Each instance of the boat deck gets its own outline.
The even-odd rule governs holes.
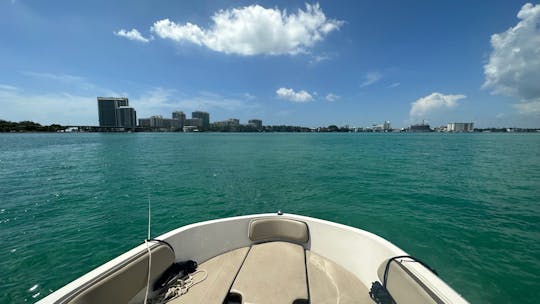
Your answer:
[[[308,218],[282,217],[278,216],[261,215],[205,222],[177,230],[162,236],[162,239],[143,244],[101,266],[50,295],[39,302],[44,304],[117,303],[143,303],[149,290],[149,303],[192,304],[240,304],[373,303],[369,295],[368,286],[373,280],[382,280],[388,293],[381,293],[378,301],[382,301],[390,295],[398,303],[468,303],[463,298],[449,287],[433,272],[423,264],[383,239],[361,231],[322,221],[313,221]],[[155,285],[161,285],[163,280],[172,280],[183,265],[174,263],[192,259],[201,263],[194,272],[175,286],[153,291]]]
[[[277,241],[257,244],[249,247],[240,248],[217,256],[199,265],[198,270],[206,270],[207,276],[203,281],[191,287],[186,294],[167,302],[171,304],[203,303],[207,304],[238,303],[290,303],[294,304],[311,303],[373,303],[368,294],[368,290],[354,275],[335,263],[299,245],[287,242]],[[199,273],[194,276],[194,281],[204,278],[204,274]]]

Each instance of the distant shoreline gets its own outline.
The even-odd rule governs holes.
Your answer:
[[[247,132],[235,131],[225,132],[215,131],[193,132],[175,132],[145,131],[140,131],[130,132],[126,131],[120,132],[97,132],[75,131],[0,131],[0,134],[98,134],[96,133],[105,134],[128,134],[132,133],[147,134],[168,134],[172,133],[183,134],[274,134],[278,133],[287,134],[298,134],[302,133],[311,134],[385,134],[488,134],[493,133],[512,134],[516,133],[523,134],[525,133],[530,134],[540,134],[540,129],[519,129],[521,130],[501,131],[484,131],[462,132],[409,132],[405,131],[391,132],[320,132],[306,132],[284,131],[260,132]]]
[[[378,130],[380,129],[340,127],[333,125],[326,127],[311,128],[299,126],[279,125],[254,127],[249,125],[240,125],[235,127],[215,128],[210,128],[202,130],[195,129],[189,132],[184,132],[180,129],[154,128],[144,127],[129,128],[117,127],[81,126],[64,126],[57,124],[53,124],[46,126],[30,121],[15,122],[0,120],[0,133],[536,133],[540,132],[540,128],[520,128],[516,127],[506,128],[475,128],[471,131],[446,131],[439,128],[429,128],[429,125],[421,125],[427,127],[415,130],[413,128],[391,129]]]

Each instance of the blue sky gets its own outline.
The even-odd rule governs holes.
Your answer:
[[[523,1],[256,1],[54,1],[0,0],[0,118],[13,121],[32,120],[42,123],[97,125],[97,96],[128,96],[139,118],[157,114],[169,117],[172,111],[179,110],[189,113],[195,110],[209,110],[212,121],[238,117],[243,123],[252,118],[261,118],[264,124],[285,124],[309,126],[341,125],[366,126],[389,119],[396,128],[424,120],[435,126],[455,121],[474,121],[478,127],[497,126],[540,127],[540,5]]]

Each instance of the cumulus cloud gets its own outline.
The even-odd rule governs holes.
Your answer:
[[[370,72],[366,74],[364,80],[361,85],[361,87],[366,87],[371,85],[377,82],[382,78],[382,74],[378,72]]]
[[[340,100],[340,96],[336,95],[332,93],[330,93],[326,95],[325,99],[330,102],[333,102],[338,100],[339,98]]]
[[[276,93],[279,98],[293,102],[297,102],[300,103],[312,101],[313,99],[312,95],[307,92],[303,90],[296,92],[292,89],[282,87],[277,90]]]
[[[288,13],[284,10],[280,10],[276,8],[265,8],[258,5],[254,5],[218,11],[211,18],[213,23],[208,29],[189,22],[182,24],[176,23],[168,19],[163,19],[155,22],[150,30],[162,39],[170,39],[177,42],[189,42],[200,46],[204,46],[212,50],[228,54],[251,55],[264,54],[275,55],[304,53],[318,42],[322,41],[331,32],[337,30],[343,25],[343,21],[327,18],[318,3],[313,5],[307,4],[305,10],[300,9],[295,13]]]
[[[516,98],[519,103],[514,106],[522,113],[538,114],[538,104],[540,104],[540,5],[535,5],[528,3],[522,7],[517,15],[520,20],[516,25],[501,33],[493,34],[491,38],[492,51],[490,55],[488,63],[484,66],[485,82],[483,86],[491,89],[494,94],[501,94]]]
[[[150,39],[144,37],[137,29],[134,28],[129,31],[122,29],[116,32],[112,32],[117,36],[127,38],[127,39],[141,42],[145,43],[149,43]]]
[[[436,92],[421,98],[417,100],[411,104],[410,116],[412,119],[416,119],[425,118],[426,115],[434,113],[434,112],[453,108],[457,106],[459,100],[466,98],[466,95],[446,95]]]

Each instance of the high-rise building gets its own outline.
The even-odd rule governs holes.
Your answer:
[[[385,131],[389,131],[391,130],[391,126],[390,121],[385,121],[383,124],[383,130]]]
[[[202,123],[202,126],[200,126],[204,129],[207,129],[209,126],[209,121],[210,121],[208,112],[196,111],[194,112],[192,112],[192,118],[197,118],[201,119]]]
[[[182,111],[176,111],[172,113],[172,118],[175,120],[177,120],[177,128],[183,128],[184,124],[185,124],[186,116]]]
[[[262,128],[262,120],[256,119],[252,119],[248,121],[248,124],[256,128]]]
[[[135,128],[137,125],[136,112],[133,108],[126,106],[121,106],[116,109],[116,117],[117,121],[116,123],[118,127],[131,128]]]
[[[471,123],[459,123],[455,122],[457,123],[449,123],[447,126],[447,131],[450,132],[470,132],[474,131],[474,125],[471,121]]]
[[[117,109],[121,107],[129,107],[129,102],[127,98],[103,97],[97,97],[98,106],[99,124],[102,127],[122,127],[118,118],[118,113]]]

